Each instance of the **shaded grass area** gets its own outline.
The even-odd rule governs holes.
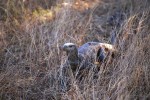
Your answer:
[[[0,14],[4,16],[0,16],[0,82],[0,99],[23,99],[36,100],[41,99],[48,100],[71,99],[75,100],[77,99],[81,100],[86,99],[98,99],[102,100],[111,99],[119,100],[148,99],[150,98],[150,67],[149,69],[150,61],[150,52],[149,48],[150,38],[150,10],[149,6],[150,2],[147,0],[142,1],[140,0],[104,0],[84,1],[76,0],[74,1],[70,0],[68,4],[66,1],[41,0],[34,1],[34,0],[25,1],[19,0],[15,1],[7,0],[2,0],[0,4]],[[61,78],[61,68],[65,62],[66,58],[65,54],[58,48],[66,42],[75,42],[78,46],[88,41],[98,41],[110,43],[114,44],[117,50],[113,59],[109,55],[105,62],[100,65],[92,65],[100,68],[98,75],[98,79],[93,79],[93,71],[89,72],[81,83],[72,76],[67,76],[70,81],[70,90],[66,92],[62,92],[60,80]]]

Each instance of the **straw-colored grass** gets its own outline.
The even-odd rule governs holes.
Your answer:
[[[149,6],[150,2],[147,0],[105,0],[53,0],[1,0],[0,5],[0,27],[0,98],[2,100],[67,100],[118,100],[148,100],[150,97],[150,45],[150,10]],[[61,51],[59,47],[67,42],[71,42],[75,43],[79,46],[88,41],[96,41],[98,40],[102,42],[111,43],[113,39],[113,44],[115,45],[116,51],[113,56],[108,55],[104,63],[100,65],[93,65],[94,67],[98,67],[101,69],[97,74],[97,79],[93,78],[95,74],[91,69],[82,82],[80,82],[71,75],[67,76],[70,82],[65,85],[61,83],[62,78],[61,73],[61,69],[66,59],[65,53]],[[63,87],[70,87],[67,91]],[[65,83],[68,80],[62,79]]]

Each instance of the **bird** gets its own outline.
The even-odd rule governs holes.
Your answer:
[[[94,63],[94,62],[96,58],[96,61],[100,63],[103,62],[106,57],[105,52],[108,51],[113,51],[115,50],[113,45],[107,43],[95,42],[88,42],[82,45],[78,48],[76,44],[72,43],[65,43],[62,47],[63,51],[65,51],[67,55],[67,63],[70,64],[72,71],[74,72],[78,69],[82,70],[83,69],[90,69],[90,66],[87,66]]]
[[[66,91],[70,89],[71,85],[71,80],[73,77],[78,80],[82,85],[82,79],[84,79],[87,75],[89,72],[89,70],[93,68],[93,65],[95,65],[95,61],[101,63],[105,60],[106,56],[106,51],[113,51],[115,50],[113,45],[107,43],[95,42],[88,42],[78,47],[75,43],[70,43],[70,42],[68,43],[63,43],[65,44],[60,47],[60,49],[67,53],[66,54],[67,58],[66,61],[61,68],[60,73],[60,80],[59,78],[61,89],[62,91]],[[96,69],[98,69],[97,67]]]

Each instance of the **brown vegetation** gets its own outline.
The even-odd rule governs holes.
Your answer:
[[[0,72],[0,99],[3,100],[21,100],[19,99],[28,100],[61,100],[59,99],[86,100],[109,100],[107,99],[116,100],[145,100],[150,98],[150,46],[150,6],[149,8],[150,2],[147,0],[55,0],[1,0],[0,3]],[[104,42],[110,43],[112,42],[115,46],[117,50],[112,60],[110,56],[108,56],[105,62],[100,65],[92,65],[97,66],[101,69],[98,73],[98,79],[93,79],[93,71],[90,72],[81,84],[71,75],[70,82],[70,90],[66,91],[63,91],[60,80],[61,76],[60,71],[66,59],[62,51],[58,47],[66,42],[72,42],[81,45],[88,41],[96,41],[98,40]]]

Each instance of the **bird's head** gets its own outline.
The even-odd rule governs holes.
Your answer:
[[[62,48],[64,52],[65,50],[67,53],[76,51],[77,49],[76,45],[73,43],[65,43]]]

